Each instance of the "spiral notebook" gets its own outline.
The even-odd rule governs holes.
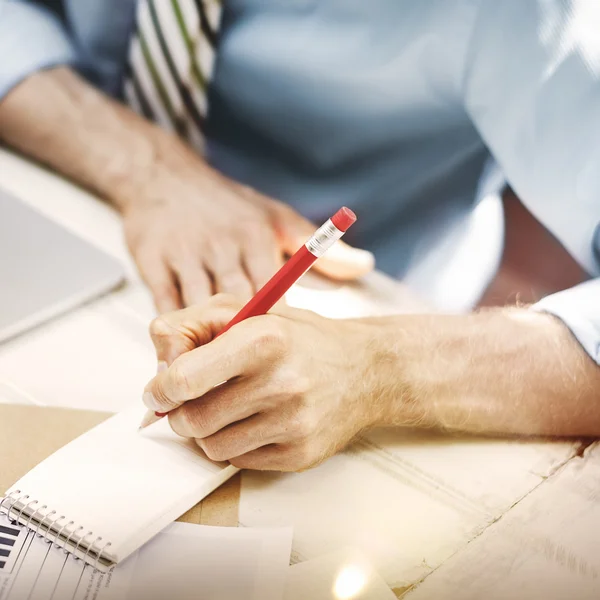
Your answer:
[[[139,433],[137,429],[145,410],[137,408],[117,414],[66,445],[35,467],[8,490],[4,499],[0,500],[0,509],[12,519],[33,530],[104,573],[124,559],[185,512],[239,471],[232,465],[210,461],[193,441],[181,438],[172,432],[166,419]]]

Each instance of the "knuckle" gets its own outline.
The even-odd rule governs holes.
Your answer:
[[[203,271],[199,271],[191,275],[187,275],[183,278],[183,285],[186,290],[193,295],[201,299],[205,299],[210,297],[211,285]]]
[[[196,438],[205,438],[213,433],[212,421],[207,413],[200,404],[195,406],[184,406],[183,409],[182,416],[187,430]]]
[[[187,369],[184,362],[179,358],[174,361],[168,372],[170,386],[177,397],[184,399],[191,399],[188,397],[191,390],[191,386]]]
[[[224,461],[230,458],[224,446],[220,441],[210,438],[199,441],[201,447],[209,459],[215,461]]]
[[[290,469],[294,471],[300,471],[308,468],[315,464],[315,454],[311,444],[304,442],[295,445],[293,449],[289,463]]]
[[[310,389],[311,385],[309,376],[300,372],[296,369],[286,369],[282,378],[282,384],[289,393],[298,399],[304,398]]]
[[[220,292],[216,294],[212,297],[211,302],[215,305],[219,307],[228,308],[236,308],[239,306],[239,302],[234,295],[227,293]]]
[[[251,464],[249,460],[246,456],[243,455],[235,457],[232,457],[229,461],[234,467],[242,469],[243,468],[247,468]],[[253,467],[254,469],[254,464]]]
[[[311,446],[305,442],[299,442],[291,446],[289,446],[285,454],[285,457],[282,457],[281,470],[284,471],[302,471],[312,466],[315,462],[314,452]]]
[[[314,438],[322,425],[316,413],[311,408],[303,398],[300,402],[288,402],[288,414],[286,432],[290,439],[298,442],[302,442]]]
[[[157,317],[150,322],[149,329],[149,333],[152,340],[157,340],[168,336],[173,332],[170,326],[163,317]]]
[[[300,415],[295,418],[292,424],[292,429],[294,434],[296,438],[304,440],[310,438],[314,434],[315,430],[315,423],[305,413],[301,413]]]
[[[218,279],[221,287],[227,290],[236,290],[240,288],[246,288],[250,286],[247,278],[241,271],[233,270],[232,271],[224,272],[219,275]]]
[[[273,426],[264,426],[262,427],[255,427],[248,436],[257,446],[257,447],[261,447],[267,442],[273,438]]]
[[[278,370],[276,380],[277,389],[283,392],[289,399],[296,400],[299,405],[302,405],[307,395],[311,389],[311,377],[293,365],[283,364]]]
[[[228,244],[223,244],[219,242],[212,241],[206,245],[202,254],[202,259],[214,269],[214,270],[219,271],[227,270],[239,262],[238,251],[238,244],[234,240],[230,239]]]
[[[177,404],[171,397],[169,393],[165,389],[165,387],[160,381],[155,383],[152,387],[151,393],[152,397],[152,405],[160,407],[161,411],[165,410],[169,410],[176,406]]]
[[[293,385],[296,395],[304,397],[310,391],[311,387],[311,378],[306,375],[302,373],[296,372]]]
[[[263,321],[261,328],[256,328],[252,342],[255,349],[260,355],[275,356],[281,356],[285,354],[289,347],[290,343],[288,332],[281,320],[267,317]]]

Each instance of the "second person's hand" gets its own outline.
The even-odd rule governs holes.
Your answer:
[[[42,70],[24,79],[0,103],[0,141],[47,165],[111,202],[123,215],[127,242],[144,280],[150,288],[160,313],[203,301],[215,292],[230,292],[245,300],[274,274],[284,254],[294,252],[314,230],[314,226],[285,205],[224,177],[213,169],[183,141],[143,118],[98,90],[67,66]],[[369,271],[373,265],[373,255],[340,244],[318,263],[317,268],[330,277],[352,279]]]
[[[152,292],[159,312],[166,312],[204,301],[214,293],[230,293],[245,302],[279,269],[285,254],[292,254],[315,231],[315,226],[289,207],[224,177],[200,161],[197,157],[183,154],[182,165],[156,173],[142,192],[124,211],[125,228],[128,244],[142,275]],[[354,279],[371,271],[374,262],[371,254],[340,243],[315,266],[322,273],[335,279]]]

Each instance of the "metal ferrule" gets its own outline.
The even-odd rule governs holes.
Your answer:
[[[343,232],[336,227],[331,220],[327,220],[305,244],[306,248],[316,257],[320,257],[343,236]]]

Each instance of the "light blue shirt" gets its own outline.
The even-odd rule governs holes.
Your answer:
[[[507,180],[532,213],[556,236],[593,278],[600,273],[600,1],[586,0],[228,0],[210,102],[208,158],[225,173],[294,206],[309,217],[319,221],[342,203],[354,207],[360,218],[352,241],[375,252],[379,267],[403,280],[445,310],[465,310],[474,304],[497,268],[502,247],[503,226],[498,191]],[[118,97],[134,18],[134,0],[0,0],[0,97],[33,71],[59,64],[72,64],[103,90]],[[561,317],[594,360],[600,363],[600,279],[548,297],[536,306]],[[65,11],[62,22],[57,15],[60,4]]]

